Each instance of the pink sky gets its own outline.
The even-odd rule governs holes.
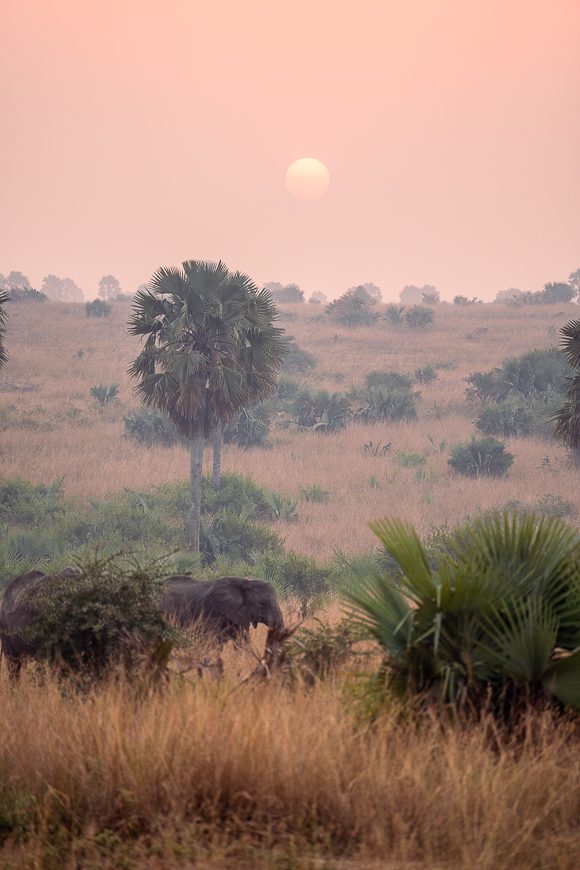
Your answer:
[[[114,273],[129,292],[161,265],[178,264],[183,258],[221,259],[263,281],[298,282],[308,294],[319,289],[335,297],[353,284],[371,281],[381,285],[385,299],[395,299],[404,284],[435,284],[445,299],[459,293],[490,299],[503,288],[537,289],[547,281],[564,280],[580,261],[580,0],[142,0],[1,0],[0,87],[1,150],[0,271],[23,270],[37,287],[47,272],[72,277],[91,298],[102,273]],[[287,165],[300,156],[316,156],[330,168],[331,184],[326,196],[310,203],[291,198],[283,186]]]

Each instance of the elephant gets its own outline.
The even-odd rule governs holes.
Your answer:
[[[48,575],[40,571],[34,570],[16,577],[7,587],[0,605],[0,639],[1,653],[6,659],[9,671],[11,677],[17,677],[23,660],[28,657],[33,657],[36,652],[33,642],[26,638],[26,631],[33,614],[28,597],[30,592],[40,584],[54,575]],[[76,573],[75,569],[67,568],[58,576],[69,577]]]
[[[250,626],[255,627],[259,624],[265,624],[271,629],[282,628],[284,624],[283,618],[273,587],[264,581],[234,576],[224,576],[212,581],[198,581],[187,575],[174,575],[165,580],[161,608],[166,616],[173,617],[180,627],[185,628],[197,620],[202,620],[213,630],[222,645],[229,640],[238,641],[247,637]]]

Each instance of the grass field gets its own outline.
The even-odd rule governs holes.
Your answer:
[[[351,384],[360,385],[366,373],[374,369],[413,373],[418,366],[443,365],[435,382],[420,387],[417,422],[380,425],[353,425],[329,437],[276,428],[271,450],[242,451],[232,446],[224,450],[224,468],[247,474],[257,482],[297,498],[301,487],[317,484],[331,492],[326,505],[299,500],[297,523],[279,525],[289,547],[318,558],[331,556],[337,548],[351,554],[374,543],[366,524],[373,518],[393,513],[414,523],[421,533],[462,520],[468,514],[517,500],[533,504],[546,495],[559,496],[571,504],[573,522],[580,516],[580,487],[570,485],[574,475],[563,448],[553,441],[534,438],[506,439],[515,461],[506,479],[469,479],[448,472],[449,447],[471,436],[477,408],[464,400],[465,378],[470,372],[491,369],[509,356],[557,344],[559,328],[577,314],[577,305],[516,308],[493,305],[459,307],[445,304],[435,307],[435,327],[425,332],[392,327],[383,320],[365,329],[338,328],[326,320],[314,305],[285,306],[282,324],[302,347],[316,356],[317,366],[301,380],[308,385],[344,392]],[[148,450],[136,447],[123,437],[123,417],[138,405],[126,371],[140,344],[126,333],[130,304],[116,303],[111,318],[87,319],[83,306],[52,303],[11,305],[7,342],[9,362],[0,375],[1,473],[46,483],[64,475],[65,493],[85,502],[128,487],[141,489],[188,477],[188,456],[181,448]],[[97,383],[120,383],[120,401],[101,410],[88,393]],[[419,452],[426,457],[421,473],[397,464],[396,451]],[[387,457],[365,457],[363,447],[368,440],[393,444]]]

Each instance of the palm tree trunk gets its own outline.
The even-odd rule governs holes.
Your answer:
[[[194,552],[200,552],[200,533],[203,455],[205,441],[203,431],[192,437],[190,444],[190,486],[191,504],[188,519],[188,529],[190,545]]]
[[[221,460],[222,438],[222,429],[221,424],[218,424],[215,429],[212,435],[213,456],[212,477],[212,484],[215,489],[219,488],[221,483]]]

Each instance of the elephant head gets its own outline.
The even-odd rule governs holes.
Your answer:
[[[161,605],[164,612],[175,617],[183,628],[198,619],[204,620],[218,635],[223,642],[246,635],[249,628],[264,624],[271,628],[283,627],[283,617],[273,589],[269,584],[263,581],[233,576],[220,577],[214,581],[205,582],[197,581],[185,575],[168,578],[165,585],[165,594]]]

